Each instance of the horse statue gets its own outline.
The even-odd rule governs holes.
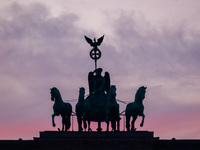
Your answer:
[[[80,133],[83,129],[82,127],[83,113],[84,100],[85,90],[82,86],[79,90],[79,95],[78,102],[75,107],[76,115],[77,115],[78,129]]]
[[[142,116],[142,121],[140,125],[142,127],[143,127],[145,115],[144,114],[144,107],[143,103],[142,103],[145,97],[146,89],[146,88],[148,88],[143,86],[139,88],[136,93],[135,97],[135,101],[128,104],[126,107],[125,113],[126,117],[126,125],[127,131],[130,131],[130,118],[132,117],[131,127],[131,131],[135,131],[136,129],[134,125],[136,120],[138,116]]]
[[[52,126],[55,127],[56,125],[54,121],[54,117],[57,116],[61,115],[62,119],[62,131],[66,131],[70,128],[71,124],[70,122],[71,118],[72,111],[72,107],[70,103],[67,103],[63,102],[61,95],[59,91],[56,87],[51,88],[53,89],[49,89],[51,90],[50,95],[51,93],[51,100],[55,102],[53,106],[54,113],[52,115]]]
[[[97,130],[99,133],[102,129],[101,126],[101,122],[105,121],[106,119],[106,107],[105,107],[108,100],[108,92],[110,88],[110,77],[108,72],[105,72],[105,76],[101,76],[102,68],[98,68],[92,72],[89,72],[88,76],[89,88],[89,96],[85,99],[84,104],[83,120],[84,126],[85,131],[87,127],[87,121],[88,123],[88,131],[92,131],[90,127],[90,123],[91,121],[95,121],[98,122],[98,126]]]
[[[119,116],[119,105],[116,100],[116,86],[112,85],[110,88],[108,95],[108,101],[106,105],[106,116],[107,130],[108,133],[109,129],[109,122],[111,122],[112,131],[118,131],[119,131],[119,122],[121,118]],[[117,130],[116,129],[116,122],[117,124]]]

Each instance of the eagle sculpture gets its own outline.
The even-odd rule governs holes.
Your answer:
[[[94,38],[93,42],[92,39],[91,39],[86,36],[84,36],[86,40],[92,47],[97,48],[97,46],[100,46],[103,41],[104,37],[104,35],[98,39],[97,38],[97,42],[95,38]]]

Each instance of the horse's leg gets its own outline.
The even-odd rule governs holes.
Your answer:
[[[56,115],[54,114],[52,114],[52,126],[55,127],[56,125],[54,121],[54,119]]]
[[[131,131],[135,131],[136,129],[134,125],[137,118],[137,115],[135,115],[131,118],[133,118],[131,124]]]
[[[66,131],[70,128],[71,124],[71,114],[69,114],[66,116],[65,127],[65,131]]]
[[[130,131],[130,116],[128,115],[126,115],[126,127],[127,131]]]
[[[102,128],[101,127],[101,121],[98,121],[98,126],[97,131],[100,132],[101,132]]]
[[[120,120],[121,119],[117,120],[117,131],[120,131]]]
[[[91,123],[89,119],[88,121],[88,131],[91,132],[92,130],[90,127],[90,123]]]
[[[85,118],[83,121],[84,124],[84,128],[86,132],[87,124]]]
[[[142,121],[140,125],[142,127],[143,127],[145,115],[144,114],[140,115],[142,116]]]
[[[106,130],[108,133],[109,129],[109,121],[106,121],[107,125],[107,130]]]
[[[83,126],[86,132],[87,126],[86,117],[86,113],[84,111],[83,116]]]
[[[117,131],[120,131],[120,121],[121,119],[119,115],[117,117],[116,123],[117,121]],[[119,113],[118,112],[118,114],[119,114]]]
[[[83,128],[82,127],[82,116],[81,115],[77,115],[78,127],[79,132],[82,132]]]
[[[109,115],[107,111],[106,116],[107,129],[106,131],[108,132],[109,130]]]
[[[116,131],[116,120],[112,120],[111,122],[112,130],[115,131]]]
[[[62,119],[62,131],[64,131],[64,127],[66,123],[66,119],[65,116],[61,115]],[[65,128],[66,130],[66,127]]]

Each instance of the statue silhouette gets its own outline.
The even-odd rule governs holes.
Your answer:
[[[95,69],[97,69],[97,61],[101,56],[101,52],[98,48],[99,44],[100,46],[103,41],[104,37],[104,35],[101,37],[96,41],[95,37],[93,42],[92,39],[91,39],[86,36],[84,36],[86,40],[90,45],[91,46],[94,48],[90,51],[90,56],[95,62]]]
[[[105,76],[103,77],[101,74],[103,70],[101,69],[103,68],[99,68],[93,71],[94,72],[89,72],[88,76],[89,88],[89,93],[90,95],[95,94],[108,94],[110,87],[110,76],[108,72],[105,72]]]
[[[129,103],[126,107],[125,113],[126,117],[126,125],[127,131],[130,131],[130,118],[132,117],[131,127],[131,131],[135,131],[136,129],[134,125],[136,120],[138,116],[142,116],[142,121],[140,125],[142,127],[144,123],[144,117],[145,119],[144,111],[144,107],[143,103],[142,103],[145,97],[146,89],[148,87],[141,86],[143,87],[140,87],[137,91],[135,95],[135,99],[134,102]]]
[[[71,119],[72,109],[72,105],[69,103],[67,103],[63,102],[61,95],[59,91],[56,87],[51,88],[53,89],[49,89],[51,90],[50,95],[51,93],[51,100],[55,102],[53,106],[54,113],[52,115],[52,126],[55,127],[56,125],[54,121],[54,117],[57,116],[61,115],[62,119],[62,131],[66,131],[70,128],[71,124],[71,120],[70,117]]]
[[[90,45],[91,46],[95,48],[96,50],[98,45],[99,47],[103,41],[104,37],[104,35],[101,37],[96,41],[95,37],[93,42],[92,39],[91,39],[86,36],[84,36],[86,40]]]
[[[83,110],[84,106],[84,100],[85,92],[85,88],[81,87],[79,90],[79,95],[78,102],[75,107],[75,109],[77,117],[78,127],[78,131],[81,132],[83,130],[82,125],[83,116],[84,108]]]
[[[101,132],[101,122],[106,120],[106,105],[108,101],[108,95],[110,88],[110,76],[108,72],[105,72],[105,74],[103,77],[101,74],[103,70],[102,68],[97,68],[99,69],[95,69],[93,72],[89,72],[88,76],[89,90],[89,96],[84,100],[83,111],[82,119],[84,124],[84,128],[86,131],[87,125],[88,122],[88,131],[91,131],[90,124],[91,121],[96,121],[98,122],[98,126],[97,131]]]
[[[119,131],[120,129],[119,130],[120,122],[119,124],[121,117],[120,119],[119,112],[119,105],[116,100],[116,87],[115,85],[111,85],[108,95],[108,102],[107,100],[105,111],[106,109],[106,119],[107,127],[107,131],[109,131],[109,122],[111,122],[112,131]],[[116,127],[116,122],[117,124],[117,130]]]

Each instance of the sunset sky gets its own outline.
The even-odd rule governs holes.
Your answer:
[[[145,130],[154,131],[154,136],[163,139],[169,139],[173,138],[182,139],[200,139],[200,14],[200,0],[100,0],[22,0],[1,0],[0,9],[0,140],[7,139],[32,139],[39,136],[40,131],[52,130],[57,131],[57,128],[61,128],[60,117],[55,118],[57,125],[56,129],[51,126],[51,116],[53,112],[52,106],[54,102],[50,100],[50,88],[57,87],[60,91],[64,101],[78,99],[79,87],[85,87],[88,95],[88,89],[87,76],[89,71],[93,71],[94,67],[94,61],[88,56],[91,48],[84,38],[84,34],[91,38],[98,38],[105,34],[103,44],[98,48],[102,51],[102,56],[98,63],[98,67],[103,68],[103,72],[108,71],[111,77],[111,84],[116,85],[117,89],[117,99],[127,102],[134,101],[135,92],[141,86],[147,86],[147,91],[144,103],[145,108],[144,112],[146,116],[143,129],[139,126],[141,119],[140,117],[136,122],[137,131]],[[125,109],[126,104],[120,103],[120,113]],[[74,117],[73,130],[77,131],[76,117]],[[92,122],[92,129],[96,130],[97,124]],[[75,110],[76,100],[70,102]],[[123,118],[122,116],[121,126],[121,130],[124,130]],[[105,123],[101,124],[105,127]]]

